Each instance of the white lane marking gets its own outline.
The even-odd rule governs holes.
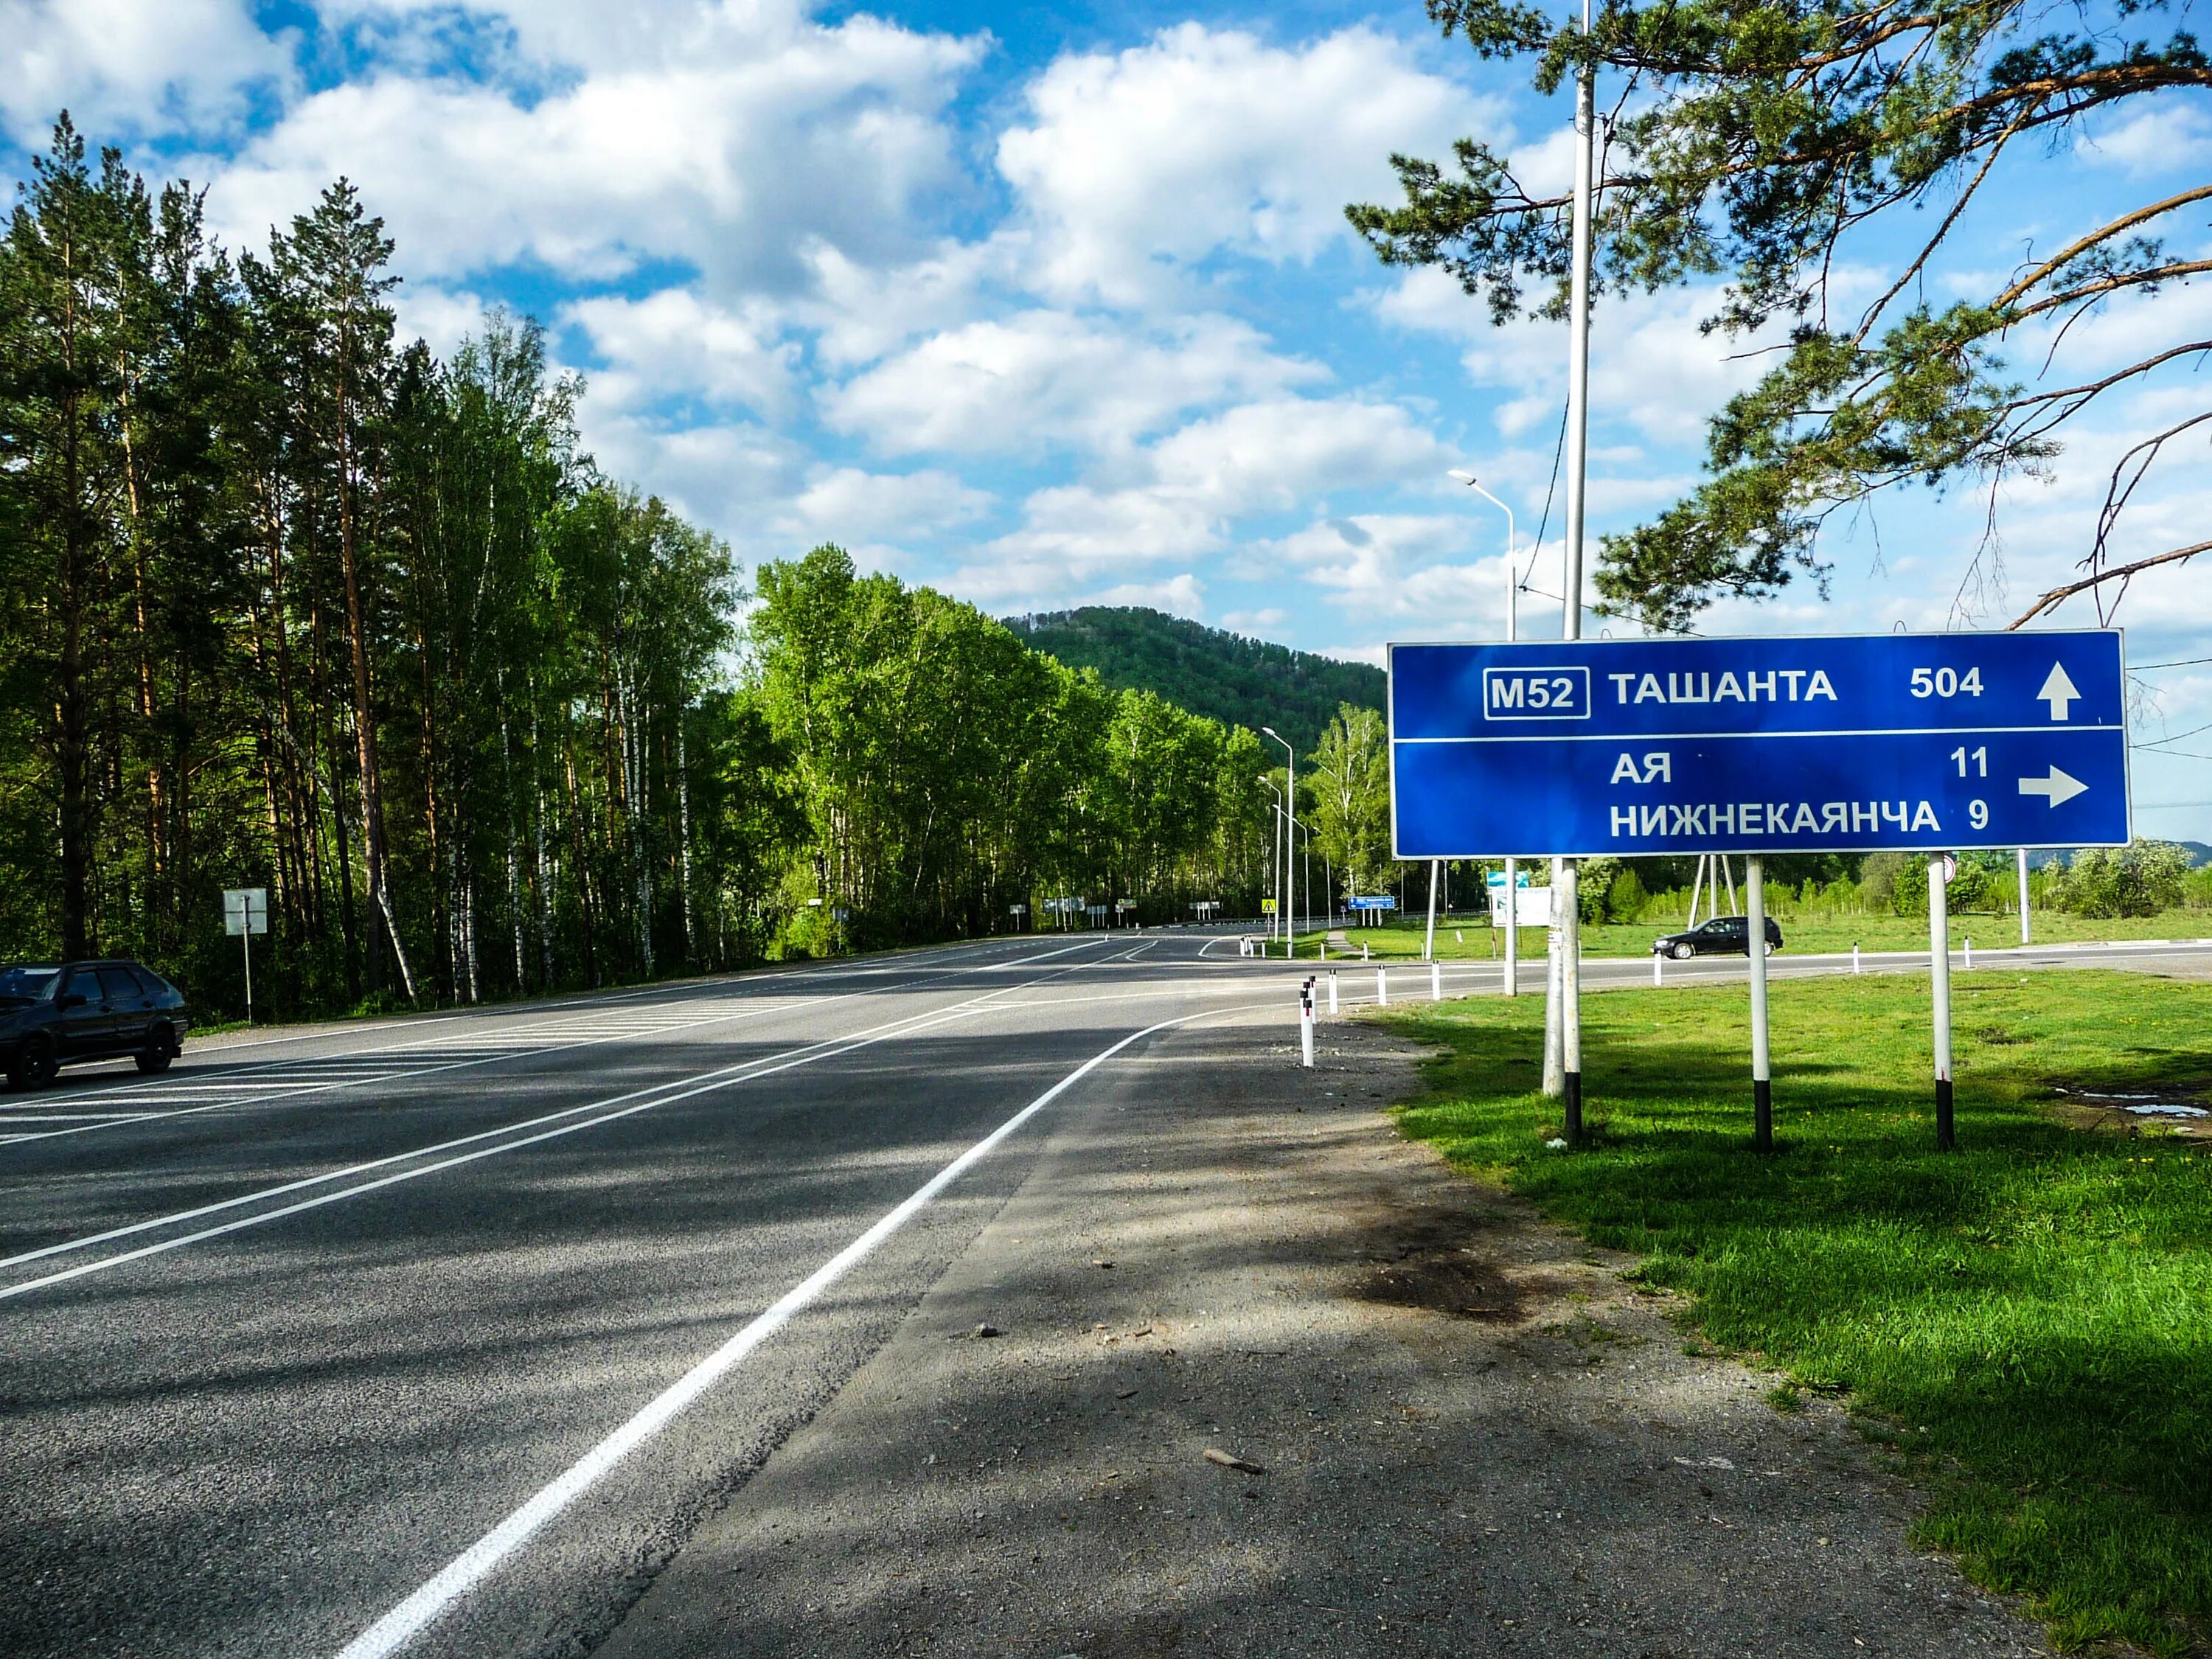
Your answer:
[[[1097,1067],[1146,1036],[1206,1016],[1194,1013],[1154,1024],[1122,1038],[1086,1061],[945,1165],[930,1180],[702,1360],[342,1650],[337,1659],[382,1659],[409,1643],[551,1520],[666,1426],[776,1332],[1042,1109]]]
[[[320,1040],[337,1040],[367,1032],[401,1030],[428,1035],[379,1046],[343,1048],[331,1054],[252,1061],[227,1068],[216,1058],[211,1070],[191,1067],[174,1079],[177,1086],[214,1086],[224,1077],[240,1078],[289,1066],[366,1061],[471,1042],[501,1043],[579,1028],[573,1023],[544,1018],[559,1012],[617,1007],[617,1018],[653,1018],[653,1011],[617,1006],[652,998],[671,1006],[663,1018],[683,1018],[683,1005],[726,992],[726,1000],[748,1002],[781,996],[789,982],[842,974],[854,977],[887,974],[911,957],[931,956],[939,946],[888,954],[875,967],[858,968],[851,962],[833,962],[754,977],[732,975],[556,1001],[448,1012],[219,1046],[198,1051],[217,1057],[233,1049]],[[989,961],[967,968],[922,967],[916,981],[1024,966],[1101,942],[1102,936],[1092,935],[1040,956]],[[54,1105],[71,1104],[129,1088],[146,1088],[142,1079],[127,1077],[93,1080],[73,1090],[65,1087],[46,1097]],[[941,948],[955,958],[978,951],[1011,948],[1016,942],[1006,940]],[[595,1018],[580,1029],[603,1033],[606,1022]]]
[[[0,1268],[15,1266],[186,1221],[337,1180],[630,1101],[640,1103],[460,1155],[31,1279],[0,1287],[0,1300],[245,1229],[626,1117],[735,1084],[753,1081],[989,1010],[994,990],[940,1010],[902,1018],[848,1036],[820,1040],[781,1055],[743,1062],[422,1148],[386,1157],[246,1194],[0,1259]],[[840,1001],[848,996],[817,998],[819,1001]]]
[[[7,1137],[6,1144],[19,1144],[254,1105],[288,1103],[312,1094],[335,1092],[373,1083],[392,1083],[513,1060],[547,1056],[610,1042],[633,1040],[632,1032],[617,1032],[513,1048],[497,1053],[448,1060],[432,1065],[330,1080],[313,1073],[289,1086],[269,1084],[252,1085],[282,1091],[251,1097],[238,1097],[231,1088],[224,1091],[227,1097],[205,1104],[118,1115],[110,1121]],[[714,1005],[725,1010],[665,1030],[659,1034],[758,1018],[829,999],[817,997],[732,1009],[728,1004]],[[87,1097],[80,1095],[57,1103],[71,1104]]]
[[[271,1102],[288,1102],[312,1093],[328,1092],[370,1082],[397,1082],[454,1069],[559,1053],[611,1042],[632,1040],[647,1033],[626,1026],[569,1039],[572,1025],[529,1025],[511,1033],[514,1047],[404,1071],[382,1071],[356,1079],[331,1080],[313,1073],[291,1084],[280,1079],[261,1084],[222,1085],[219,1077],[196,1083],[189,1073],[179,1086],[202,1090],[253,1087],[272,1091]],[[649,1034],[658,1036],[805,1006],[813,1002],[841,1000],[866,993],[854,991],[802,999],[747,997],[705,1003],[720,1012],[684,1020],[676,1009]],[[236,1108],[258,1103],[229,1097],[206,1104],[118,1115],[110,1121],[0,1136],[0,1146],[13,1146]],[[1095,938],[1036,955],[957,969],[932,969],[917,977],[923,980],[1025,967],[1070,953],[1097,941]],[[368,1054],[425,1053],[470,1039],[466,1033],[416,1045],[394,1045]],[[115,1099],[115,1090],[86,1090],[50,1099],[54,1106]],[[304,1066],[331,1060],[356,1060],[357,1054],[306,1058],[295,1063]],[[242,1071],[261,1072],[296,1062],[272,1060]]]

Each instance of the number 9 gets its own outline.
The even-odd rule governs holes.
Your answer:
[[[1987,829],[1989,821],[1989,811],[1986,802],[1981,799],[1974,799],[1969,803],[1969,817],[1972,826],[1977,830]]]

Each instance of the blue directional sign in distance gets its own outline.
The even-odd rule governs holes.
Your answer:
[[[1401,859],[2124,845],[2130,829],[2122,636],[2117,629],[2063,632],[1575,641],[1480,645],[1393,645],[1389,655],[1395,854]]]

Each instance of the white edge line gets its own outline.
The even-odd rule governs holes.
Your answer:
[[[523,1148],[727,1086],[754,1080],[987,1010],[979,1001],[913,1017],[846,1037],[826,1039],[791,1050],[573,1107],[555,1113],[400,1153],[205,1206],[46,1247],[0,1261],[0,1268],[61,1254],[352,1176],[545,1124],[557,1126],[290,1204],[33,1279],[0,1287],[0,1300],[269,1222],[501,1153]],[[595,1110],[601,1115],[570,1122],[558,1121]]]
[[[736,1084],[750,1082],[990,1010],[998,992],[985,992],[947,1008],[908,1016],[854,1033],[643,1088],[316,1176],[1,1259],[0,1267],[12,1267],[244,1205],[548,1123],[559,1127],[394,1174],[37,1278],[0,1287],[0,1300],[258,1225],[512,1150],[519,1149]],[[596,1110],[602,1115],[565,1124],[559,1121]],[[639,1102],[611,1112],[601,1109],[626,1101]],[[1042,961],[1066,952],[1054,951],[1024,963]]]
[[[1193,1013],[1156,1024],[1125,1036],[1079,1066],[949,1163],[927,1182],[702,1360],[342,1650],[337,1659],[382,1659],[406,1644],[552,1519],[696,1401],[699,1397],[1030,1118],[1099,1066],[1148,1035],[1205,1016]]]

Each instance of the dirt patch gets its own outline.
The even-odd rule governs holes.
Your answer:
[[[2095,1133],[2140,1135],[2147,1132],[2212,1140],[2212,1108],[2198,1097],[2179,1090],[2128,1091],[2099,1091],[2054,1083],[2051,1085],[2061,1097],[2052,1109],[2063,1122]]]
[[[1425,1310],[1452,1317],[1516,1324],[1528,1317],[1532,1292],[1540,1297],[1541,1288],[1526,1283],[1526,1271],[1484,1246],[1480,1224],[1464,1211],[1373,1206],[1353,1219],[1373,1244],[1346,1287],[1352,1297],[1366,1303]]]

